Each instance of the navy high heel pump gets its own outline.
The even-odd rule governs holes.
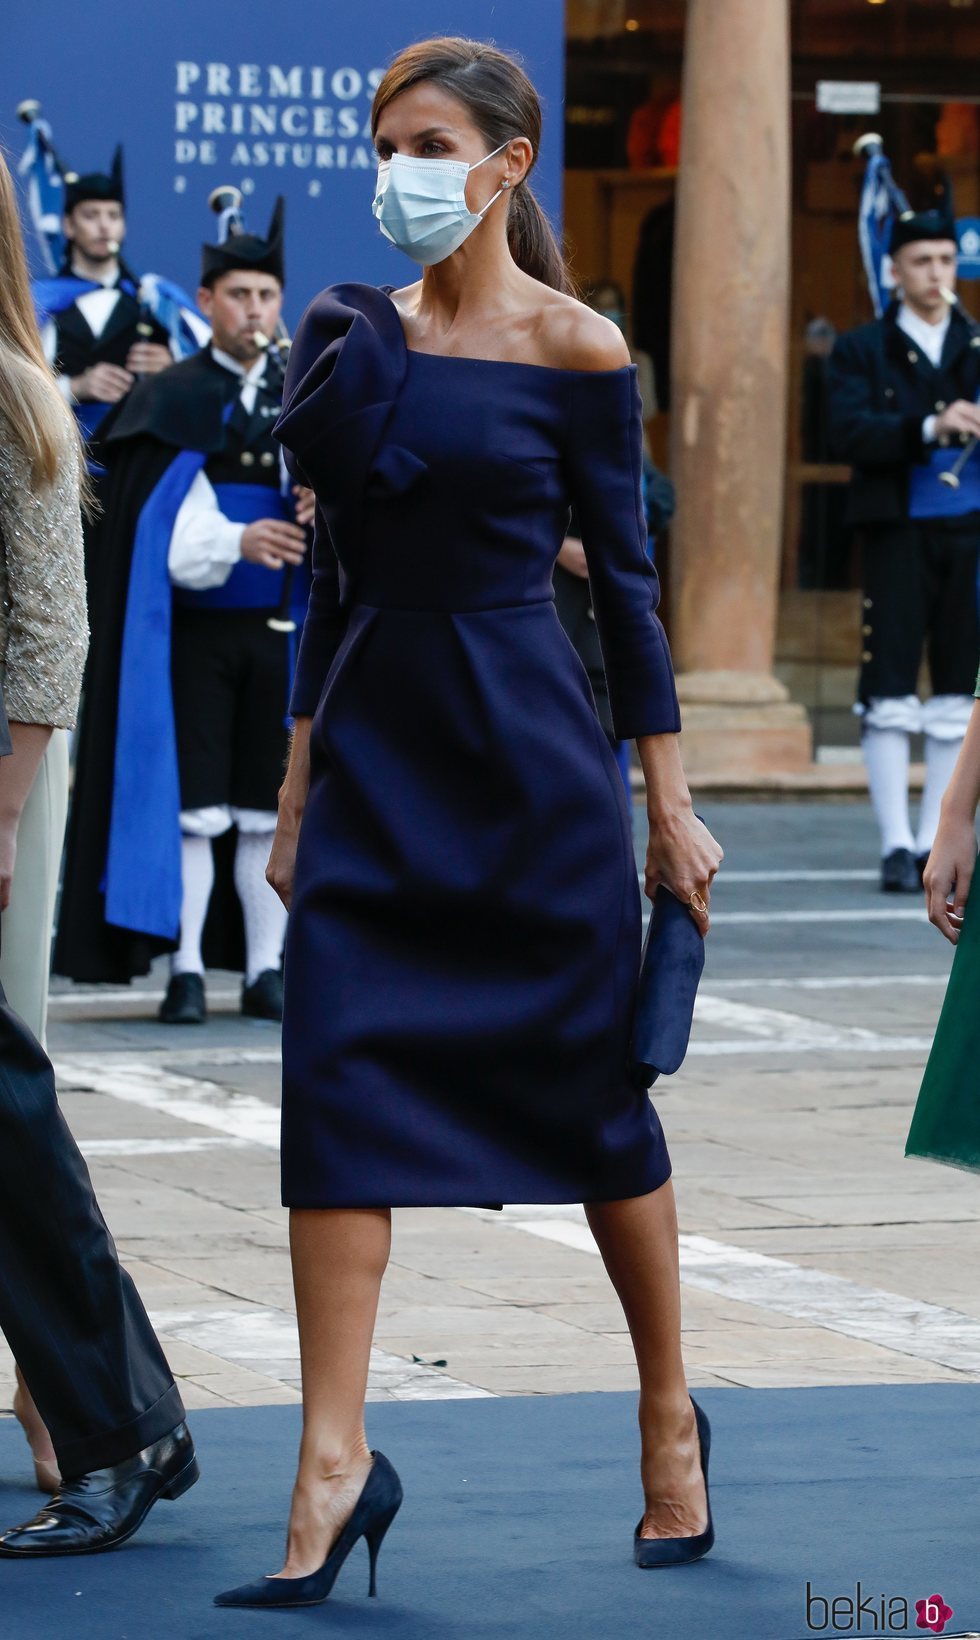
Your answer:
[[[643,1520],[639,1522],[634,1535],[633,1556],[636,1565],[643,1569],[684,1564],[698,1560],[707,1554],[713,1546],[715,1538],[708,1485],[708,1468],[710,1449],[710,1424],[707,1416],[692,1398],[699,1436],[702,1474],[704,1478],[708,1517],[705,1531],[697,1535],[678,1538],[646,1539],[640,1536]]]
[[[373,1452],[374,1462],[353,1512],[320,1570],[300,1578],[278,1578],[269,1576],[224,1592],[215,1597],[214,1604],[223,1607],[291,1607],[317,1604],[327,1599],[345,1560],[361,1537],[367,1541],[370,1563],[369,1596],[376,1596],[376,1565],[381,1544],[402,1502],[403,1490],[397,1473],[382,1453]]]

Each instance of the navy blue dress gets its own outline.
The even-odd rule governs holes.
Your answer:
[[[279,434],[293,468],[318,494],[313,589],[297,665],[292,713],[312,716],[310,788],[300,835],[285,961],[282,1146],[283,1203],[295,1207],[556,1203],[627,1198],[657,1189],[671,1173],[661,1126],[647,1096],[632,1089],[625,1069],[641,942],[640,897],[622,781],[594,709],[587,677],[555,614],[551,575],[573,500],[580,518],[618,736],[677,731],[680,719],[640,500],[640,411],[633,367],[598,374],[411,352],[395,305],[376,287],[343,284],[321,294],[305,314],[293,345]]]

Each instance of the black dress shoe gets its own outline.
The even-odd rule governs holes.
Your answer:
[[[161,1022],[176,1025],[191,1025],[205,1023],[207,1016],[204,982],[201,975],[191,972],[174,974],[170,979],[165,997],[160,1006],[158,1016]]]
[[[188,1425],[182,1422],[168,1435],[122,1463],[63,1481],[53,1499],[30,1521],[0,1535],[0,1556],[22,1558],[93,1553],[112,1549],[128,1540],[139,1528],[157,1499],[178,1499],[200,1476]]]
[[[893,850],[883,859],[881,869],[881,888],[882,892],[903,893],[920,893],[922,886],[916,860],[911,851],[905,848],[898,848]]]
[[[281,1021],[283,1014],[283,983],[281,971],[277,969],[270,969],[262,972],[251,985],[243,985],[241,1011],[243,1015],[268,1020]]]

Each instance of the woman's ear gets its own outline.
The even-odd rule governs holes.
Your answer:
[[[506,150],[507,169],[501,185],[514,188],[528,175],[534,157],[532,145],[526,137],[514,138]]]

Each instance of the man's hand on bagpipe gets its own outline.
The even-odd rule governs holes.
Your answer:
[[[126,361],[126,369],[135,376],[154,375],[169,367],[175,362],[168,347],[161,343],[142,340],[133,344],[129,350]]]
[[[276,518],[263,518],[245,526],[241,540],[241,555],[244,560],[274,570],[293,569],[302,563],[307,551],[307,532],[303,525]]]
[[[980,436],[980,404],[961,399],[953,402],[936,417],[936,434],[938,442],[946,442],[963,438],[975,438]]]
[[[315,515],[315,496],[313,490],[301,485],[293,485],[295,522],[299,525],[312,528],[314,523]],[[980,431],[980,420],[978,420],[978,431]]]

